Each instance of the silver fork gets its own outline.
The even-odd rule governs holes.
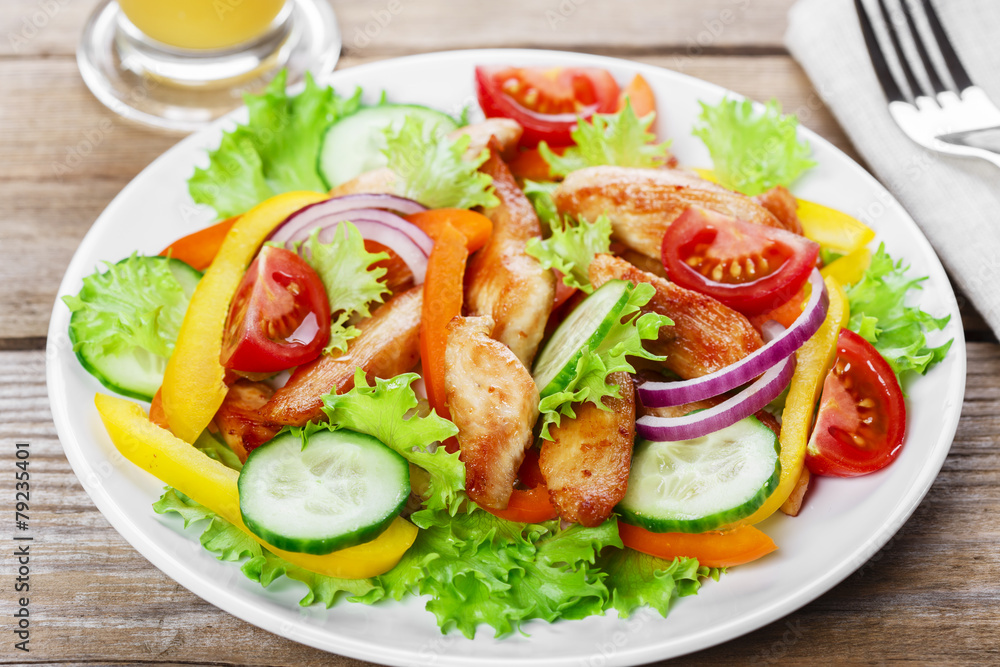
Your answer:
[[[947,36],[934,7],[928,0],[920,0],[932,33],[954,84],[954,88],[944,83],[928,52],[923,39],[916,27],[909,2],[900,0],[908,29],[930,86],[930,90],[914,76],[913,67],[901,45],[900,37],[883,0],[877,0],[881,15],[887,26],[891,44],[899,62],[910,94],[905,93],[891,71],[876,37],[870,17],[861,0],[855,0],[862,31],[878,80],[889,102],[888,107],[892,117],[905,134],[921,146],[945,154],[982,158],[1000,166],[1000,110],[987,96],[981,88],[973,84]]]

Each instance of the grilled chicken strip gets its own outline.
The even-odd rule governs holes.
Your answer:
[[[471,141],[464,155],[465,159],[470,160],[479,156],[484,149],[488,148],[491,138],[495,138],[503,155],[512,155],[524,130],[515,120],[496,118],[459,128],[450,134],[451,139],[466,135],[470,136]],[[364,173],[332,189],[331,196],[361,193],[396,194],[396,176],[387,166]]]
[[[553,440],[544,442],[540,454],[539,465],[554,505],[563,519],[590,527],[599,525],[610,516],[615,506],[626,494],[635,430],[635,393],[630,375],[626,373],[615,373],[608,378],[609,382],[617,383],[621,389],[622,399],[605,398],[604,403],[611,411],[602,410],[592,403],[586,403],[575,409],[577,416],[573,419],[563,418],[560,426],[551,428]]]
[[[753,198],[758,203],[772,213],[784,229],[799,235],[803,234],[802,224],[797,215],[797,199],[784,187],[779,185]]]
[[[422,284],[396,295],[376,310],[374,314],[356,325],[362,333],[350,342],[347,353],[336,356],[324,355],[309,363],[298,367],[284,387],[276,391],[272,398],[258,410],[263,421],[273,424],[299,426],[322,416],[322,396],[332,391],[343,393],[354,387],[355,368],[362,367],[371,383],[374,377],[388,378],[407,371],[415,366],[419,358],[419,329],[423,296]]]
[[[445,355],[445,375],[446,397],[452,420],[457,425],[460,456],[466,467],[466,489],[469,496],[480,505],[493,509],[506,509],[525,451],[533,444],[533,427],[538,415],[539,394],[531,375],[509,348],[489,336],[494,324],[491,318],[487,317],[456,317],[448,325],[448,339]]]
[[[699,206],[750,222],[781,228],[782,224],[771,212],[753,200],[681,170],[663,169],[648,169],[603,166],[582,169],[570,173],[553,194],[558,211],[593,221],[604,213],[611,219],[614,238],[633,249],[653,258],[660,258],[663,237],[668,226],[689,206]]]
[[[214,419],[214,423],[227,444],[244,463],[250,451],[272,438],[280,428],[271,426],[263,422],[257,412],[271,397],[274,391],[270,386],[262,382],[254,382],[244,379],[240,379],[228,387],[228,392]]]
[[[745,316],[725,306],[713,298],[681,287],[655,275],[640,270],[624,260],[610,255],[598,255],[589,266],[589,278],[595,289],[612,279],[650,283],[657,291],[642,312],[654,312],[670,317],[675,325],[662,327],[657,341],[647,341],[648,349],[656,354],[666,356],[663,365],[684,379],[699,377],[722,369],[740,360],[763,345],[762,339]]]
[[[470,261],[465,283],[467,308],[471,315],[489,315],[495,324],[492,337],[508,346],[525,367],[530,367],[544,332],[545,325],[552,308],[555,288],[554,274],[525,252],[526,243],[531,238],[541,236],[541,226],[533,207],[516,183],[507,166],[492,149],[490,157],[479,169],[492,177],[499,205],[484,212],[493,221],[493,232],[489,241]]]

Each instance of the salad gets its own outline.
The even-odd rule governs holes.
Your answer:
[[[648,605],[665,616],[675,598],[696,593],[705,579],[773,553],[779,546],[755,525],[778,511],[795,517],[816,477],[865,475],[892,463],[905,442],[905,385],[945,356],[949,343],[931,347],[925,333],[947,323],[907,304],[918,284],[861,223],[839,211],[798,199],[785,188],[814,165],[792,119],[771,103],[762,109],[734,100],[704,106],[695,132],[713,156],[711,171],[681,166],[652,130],[657,100],[639,75],[623,87],[602,69],[477,68],[475,81],[482,122],[384,98],[372,106],[309,80],[302,94],[289,96],[279,76],[262,96],[249,98],[250,121],[228,133],[187,185],[194,201],[214,208],[220,221],[148,257],[132,254],[87,277],[79,294],[65,298],[74,348],[82,366],[115,395],[99,392],[94,399],[109,436],[125,457],[169,485],[154,508],[203,525],[201,544],[265,587],[284,576],[307,586],[302,604],[367,603],[420,594],[442,628],[473,636],[484,623],[503,636],[531,619],[577,619],[614,610],[623,618]]]

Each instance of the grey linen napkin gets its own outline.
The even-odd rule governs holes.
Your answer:
[[[906,137],[891,118],[865,46],[852,0],[801,0],[791,9],[785,42],[873,172],[910,213],[930,241],[953,278],[995,332],[1000,336],[1000,168],[984,161],[949,157],[925,150]],[[994,102],[1000,105],[1000,3],[995,0],[936,0],[935,6],[947,32],[973,82],[982,87]],[[898,0],[888,0],[889,9],[902,21]],[[866,3],[870,15],[878,17],[876,3]],[[920,15],[919,3],[910,6]]]

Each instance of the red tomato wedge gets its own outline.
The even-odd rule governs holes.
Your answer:
[[[696,558],[701,565],[709,567],[727,567],[739,565],[758,559],[778,549],[772,539],[754,526],[746,526],[722,533],[703,533],[699,534],[677,533],[656,533],[619,521],[618,526],[621,539],[625,546],[650,555],[667,560],[682,557]]]
[[[801,236],[779,229],[746,222],[698,207],[690,207],[667,228],[662,245],[662,259],[669,278],[681,286],[712,296],[724,304],[748,316],[756,315],[773,309],[790,300],[805,284],[816,262],[820,245]]]
[[[160,256],[170,256],[186,263],[199,271],[204,271],[211,264],[229,231],[240,216],[235,216],[188,235],[176,241],[160,252]]]
[[[811,472],[821,475],[848,477],[869,474],[886,466],[898,456],[904,440],[906,416],[904,399],[897,378],[889,365],[874,347],[856,333],[843,328],[838,337],[836,362],[825,380],[817,420],[808,445],[805,462]]]
[[[553,146],[566,146],[573,143],[570,133],[580,118],[588,118],[595,113],[612,113],[617,109],[619,94],[618,84],[607,70],[595,68],[527,68],[478,66],[475,75],[478,101],[487,117],[503,117],[518,121],[524,128],[521,145],[532,149],[542,140]]]
[[[496,516],[507,520],[522,523],[537,523],[554,519],[558,514],[556,508],[552,505],[547,487],[541,474],[538,462],[539,454],[535,447],[526,452],[525,458],[519,469],[518,480],[525,489],[514,488],[506,510],[486,510]]]
[[[317,358],[328,341],[330,333],[330,307],[322,281],[313,269],[297,254],[278,247],[264,246],[249,267],[233,298],[224,331],[220,362],[229,370],[252,373],[267,373],[276,372],[300,365]]]

